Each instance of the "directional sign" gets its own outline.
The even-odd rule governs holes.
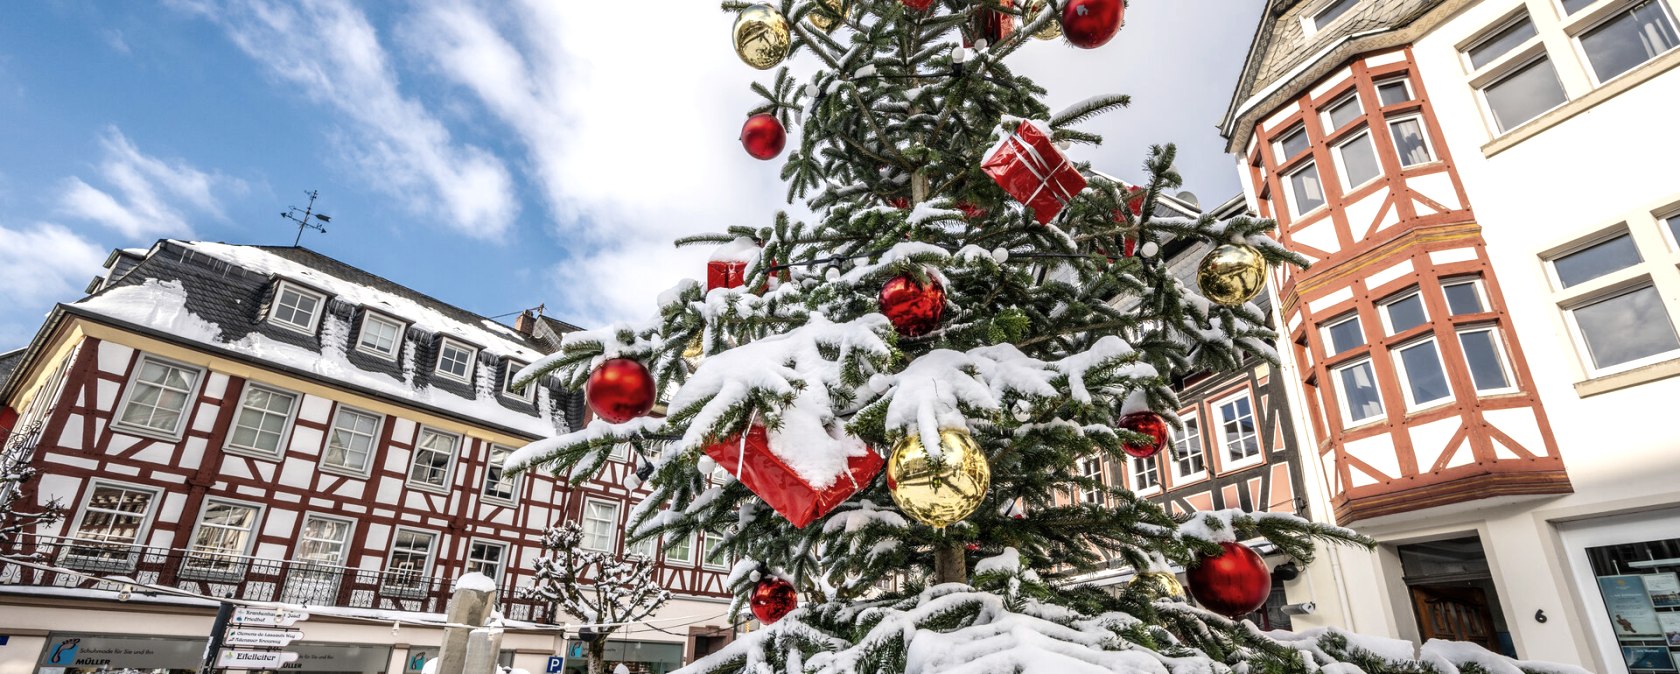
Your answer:
[[[298,654],[294,652],[282,651],[256,651],[223,649],[219,653],[216,667],[238,669],[278,669],[283,665],[297,660]]]
[[[294,630],[258,628],[248,627],[232,627],[225,633],[224,644],[228,646],[246,646],[272,648],[284,647],[292,642],[303,638],[303,632]]]
[[[547,660],[547,665],[545,670],[545,674],[559,674],[564,671],[565,656],[550,656]]]
[[[286,609],[271,609],[243,607],[237,609],[231,619],[231,624],[239,626],[255,626],[288,627],[297,622],[308,620],[309,616],[308,612]]]

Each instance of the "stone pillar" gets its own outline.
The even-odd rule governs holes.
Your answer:
[[[473,631],[483,625],[488,617],[493,600],[494,591],[481,589],[470,583],[459,583],[448,604],[446,612],[447,627],[438,657],[438,665],[435,674],[463,674],[467,660],[469,639]]]
[[[499,627],[491,628],[487,627],[474,630],[469,635],[465,653],[464,674],[498,674],[498,658],[503,632]]]

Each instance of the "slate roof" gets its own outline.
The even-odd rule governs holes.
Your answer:
[[[3,387],[17,367],[22,361],[27,349],[25,348],[20,348],[9,352],[4,353],[0,353],[0,387]]]
[[[343,349],[344,358],[361,371],[388,375],[399,383],[411,376],[411,387],[442,390],[464,401],[481,400],[475,386],[437,374],[434,367],[443,334],[420,327],[416,316],[404,316],[397,308],[419,305],[458,323],[448,336],[471,343],[475,340],[460,337],[490,331],[523,352],[512,354],[506,344],[471,344],[480,348],[477,366],[490,374],[491,394],[501,407],[536,418],[540,415],[536,404],[500,393],[510,372],[505,361],[510,355],[528,362],[532,356],[553,352],[548,343],[504,327],[497,331],[488,319],[317,252],[302,247],[236,246],[232,250],[261,251],[354,286],[361,297],[389,298],[378,306],[364,306],[334,294],[334,287],[342,292],[347,285],[318,283],[321,277],[296,278],[254,269],[235,260],[209,254],[192,242],[161,240],[119,276],[113,273],[89,297],[98,297],[115,289],[155,282],[178,282],[185,293],[185,309],[220,329],[220,342],[230,345],[251,335],[317,352],[326,348],[323,328],[308,336],[264,320],[279,278],[328,293],[322,324],[332,315],[349,327],[348,344],[355,344],[363,317],[369,312],[409,322],[404,338],[412,349],[413,359],[390,360],[352,348]],[[582,395],[565,390],[555,378],[541,382],[554,406],[572,429],[583,425]],[[112,261],[129,260],[131,255],[113,255]]]

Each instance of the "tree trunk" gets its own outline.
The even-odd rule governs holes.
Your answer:
[[[596,639],[587,643],[588,674],[608,674],[605,664],[605,651],[607,639],[607,634],[599,634]]]
[[[967,583],[968,579],[963,544],[954,542],[940,543],[935,552],[935,570],[934,579],[936,583]]]

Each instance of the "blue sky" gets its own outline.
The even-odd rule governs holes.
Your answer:
[[[555,317],[587,325],[649,315],[655,294],[683,277],[703,277],[704,251],[675,251],[671,238],[737,224],[766,224],[783,201],[775,166],[746,158],[736,139],[752,80],[770,77],[741,65],[727,45],[731,17],[706,0],[589,3],[561,0],[382,3],[171,0],[158,4],[63,0],[10,5],[0,28],[0,351],[27,343],[54,302],[76,300],[111,248],[146,246],[162,236],[285,246],[296,233],[278,214],[320,189],[319,209],[334,218],[328,234],[305,233],[304,245],[487,316],[545,304]],[[1081,155],[1114,174],[1134,175],[1150,143],[1179,142],[1187,186],[1211,205],[1238,192],[1236,173],[1215,132],[1258,14],[1259,0],[1134,0],[1122,35],[1100,50],[1080,51],[1055,43],[1032,44],[1014,63],[1049,87],[1053,107],[1109,91],[1132,94],[1133,107],[1086,127],[1107,136],[1105,146]]]

